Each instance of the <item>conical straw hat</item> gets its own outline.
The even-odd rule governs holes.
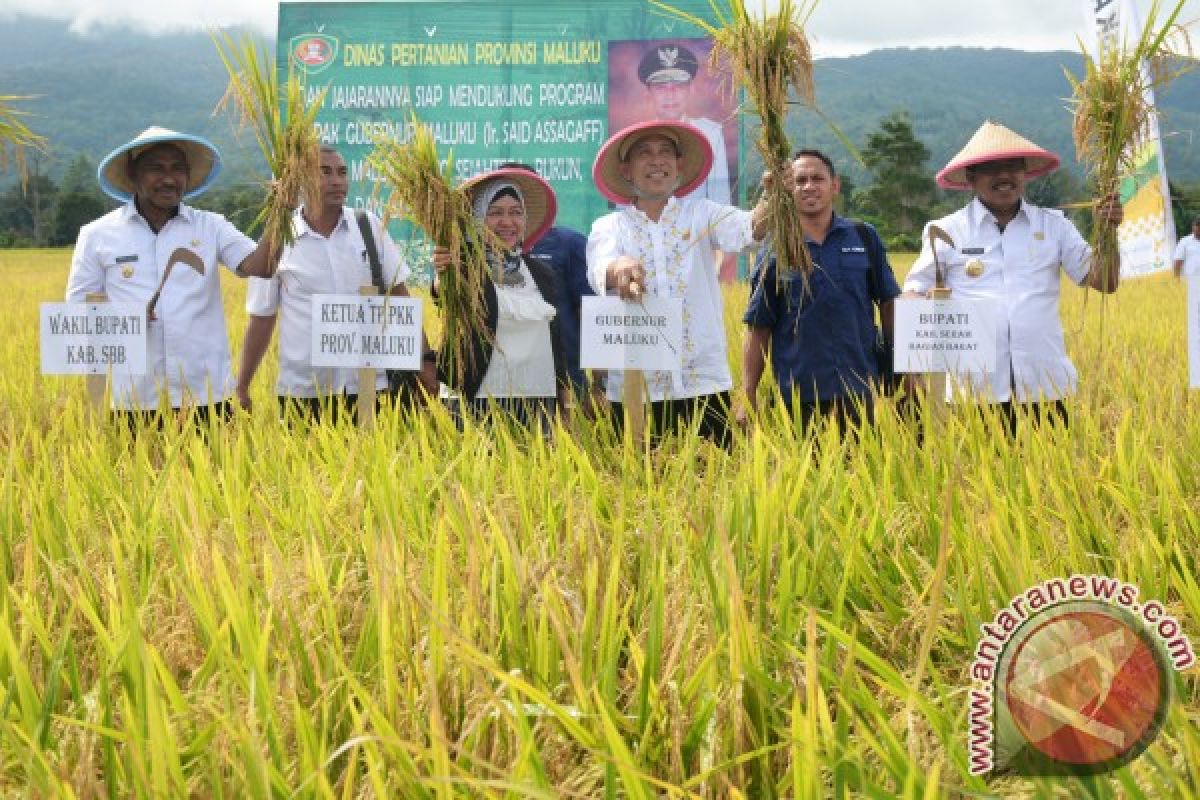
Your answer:
[[[102,190],[111,197],[122,202],[128,202],[136,191],[127,169],[136,158],[148,149],[158,144],[170,143],[184,152],[189,168],[189,184],[183,196],[188,200],[208,189],[221,170],[221,160],[215,145],[202,137],[180,133],[156,125],[142,132],[137,137],[112,151],[99,165],[97,174]]]
[[[549,231],[553,224],[557,213],[557,200],[553,189],[539,174],[524,169],[508,167],[495,170],[477,175],[463,182],[460,187],[474,197],[476,191],[493,180],[502,180],[516,185],[523,196],[526,219],[526,230],[523,242],[524,249],[528,250]]]
[[[680,187],[673,193],[677,197],[682,197],[694,190],[707,178],[713,163],[712,148],[706,136],[697,128],[687,123],[676,121],[656,120],[631,125],[611,136],[599,151],[593,167],[593,179],[600,193],[614,203],[620,205],[633,203],[636,198],[634,187],[622,176],[620,166],[637,140],[653,135],[664,136],[674,142],[682,157],[679,173]]]
[[[971,188],[966,177],[966,168],[983,163],[1014,158],[1024,158],[1026,162],[1026,176],[1032,178],[1047,174],[1058,168],[1061,159],[1055,154],[1038,146],[1000,124],[988,120],[980,127],[967,144],[936,176],[937,182],[941,188],[967,190]]]

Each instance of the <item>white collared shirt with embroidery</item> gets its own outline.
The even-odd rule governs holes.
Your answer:
[[[640,260],[646,270],[647,292],[656,296],[681,298],[683,309],[682,369],[676,372],[650,371],[645,376],[650,401],[690,398],[732,390],[723,313],[723,302],[713,250],[736,254],[754,245],[750,212],[697,197],[671,198],[656,223],[634,207],[607,214],[594,222],[587,245],[588,278],[597,294],[606,295],[606,273],[608,265],[623,255]],[[615,402],[621,398],[622,373],[612,372],[608,381],[608,397]]]
[[[1070,220],[1057,210],[1044,209],[1023,201],[1019,212],[1001,231],[993,214],[976,198],[964,208],[935,222],[955,243],[954,249],[939,241],[936,256],[946,272],[947,285],[955,298],[991,300],[996,304],[997,369],[994,373],[969,375],[963,389],[986,401],[1005,402],[1014,399],[1019,402],[1055,401],[1075,392],[1078,375],[1066,352],[1059,313],[1060,271],[1080,286],[1086,279],[1092,265],[1091,249]],[[923,248],[905,281],[904,290],[925,293],[935,285],[935,267],[926,227]],[[973,277],[966,269],[973,260],[982,265],[982,272]]]

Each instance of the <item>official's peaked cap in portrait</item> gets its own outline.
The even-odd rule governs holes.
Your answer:
[[[648,85],[670,83],[679,83],[691,81],[697,73],[699,66],[695,53],[685,46],[677,44],[662,44],[650,48],[643,56],[639,65],[638,74],[642,83]]]

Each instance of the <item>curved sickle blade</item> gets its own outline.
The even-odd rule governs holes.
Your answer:
[[[147,305],[147,317],[149,321],[156,318],[154,310],[166,281],[176,263],[182,263],[188,266],[201,275],[205,274],[205,265],[202,259],[193,251],[184,247],[178,247],[170,255],[167,266],[156,290]]]

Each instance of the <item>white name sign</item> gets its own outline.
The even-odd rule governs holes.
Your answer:
[[[107,374],[142,375],[146,373],[146,307],[135,304],[96,303],[41,303],[40,308],[40,335],[41,373],[48,375],[74,375]]]
[[[422,304],[420,299],[388,296],[334,295],[314,295],[312,299],[312,367],[346,367],[409,370],[419,370],[421,365]]]
[[[988,373],[996,371],[996,348],[995,305],[988,300],[932,299],[898,299],[895,303],[895,371],[899,373]]]
[[[677,298],[663,298],[647,295],[640,301],[626,302],[616,297],[584,297],[581,306],[581,367],[594,369],[679,370],[681,365],[683,322],[682,301]]]
[[[1189,371],[1189,388],[1194,389],[1200,389],[1200,275],[1193,275],[1188,277],[1187,304]]]

